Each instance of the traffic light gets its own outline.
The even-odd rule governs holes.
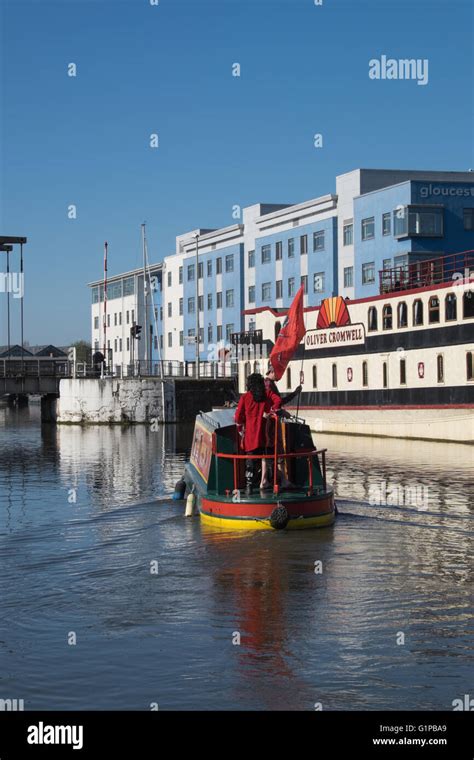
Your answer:
[[[133,338],[140,339],[140,334],[142,330],[142,326],[140,325],[133,325],[130,329],[131,335]]]

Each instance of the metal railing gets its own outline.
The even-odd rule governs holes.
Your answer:
[[[379,285],[381,294],[407,290],[451,282],[455,283],[463,278],[468,280],[474,275],[474,249],[435,258],[411,262],[405,265],[379,271]]]
[[[17,378],[46,377],[65,378],[78,377],[89,378],[112,377],[119,378],[132,377],[195,378],[197,375],[195,362],[165,361],[150,361],[141,360],[126,364],[94,364],[90,362],[71,362],[67,360],[49,359],[38,359],[26,357],[0,359],[0,378]],[[221,378],[234,378],[238,373],[238,366],[236,362],[231,361],[221,362],[200,362],[200,378],[216,379]]]

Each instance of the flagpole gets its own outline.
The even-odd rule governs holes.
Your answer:
[[[304,341],[303,348],[303,352],[301,361],[299,381],[298,385],[302,385],[301,381],[301,377],[303,372],[303,366],[305,355],[306,344],[305,335],[303,337]],[[296,418],[298,418],[300,401],[301,393],[301,389],[298,395],[297,407],[296,414]],[[305,313],[303,304],[303,319],[305,330],[306,335]],[[303,303],[304,304],[304,299]]]

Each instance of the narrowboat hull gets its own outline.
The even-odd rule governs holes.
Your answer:
[[[271,522],[271,516],[277,505],[281,505],[287,510],[289,518],[284,530],[296,530],[316,528],[331,526],[335,520],[335,511],[333,493],[328,493],[320,497],[290,501],[282,495],[279,499],[269,502],[264,501],[233,504],[228,502],[216,501],[209,498],[201,498],[198,506],[202,523],[227,530],[278,530]]]

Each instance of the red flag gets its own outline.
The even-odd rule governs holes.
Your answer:
[[[270,355],[270,362],[275,371],[275,379],[279,380],[282,376],[288,364],[306,332],[304,323],[303,304],[304,287],[302,285],[298,291],[288,311],[286,318]]]

